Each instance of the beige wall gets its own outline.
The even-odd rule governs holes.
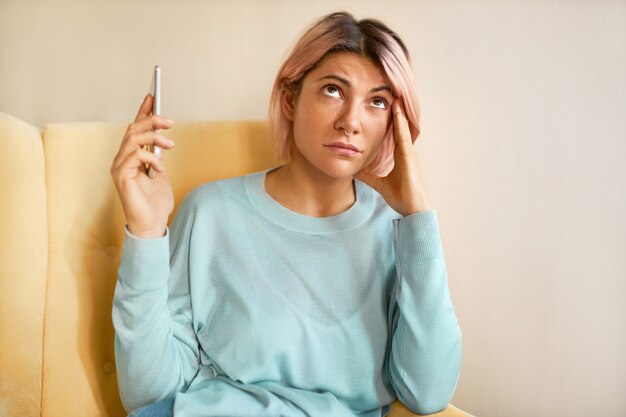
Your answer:
[[[149,85],[151,67],[156,63],[163,65],[163,112],[176,120],[264,118],[269,89],[281,59],[299,32],[317,16],[342,7],[361,17],[376,16],[387,22],[403,36],[414,56],[423,131],[418,148],[431,198],[439,213],[453,299],[464,334],[464,365],[453,403],[481,417],[626,416],[626,144],[626,2],[622,1],[248,1],[171,0],[97,1],[0,0],[0,110],[40,126],[48,122],[91,120],[130,120]]]

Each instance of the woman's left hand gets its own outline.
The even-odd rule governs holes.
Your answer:
[[[408,122],[405,116],[401,100],[397,99],[392,103],[393,121],[393,131],[395,144],[394,155],[394,166],[391,172],[385,177],[379,177],[364,169],[358,172],[355,177],[370,186],[382,196],[390,207],[403,216],[407,216],[418,212],[432,209],[422,178],[419,160],[417,153],[413,146]]]

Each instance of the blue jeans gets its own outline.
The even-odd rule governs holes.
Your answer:
[[[172,397],[157,402],[134,410],[127,417],[173,417],[174,398]]]

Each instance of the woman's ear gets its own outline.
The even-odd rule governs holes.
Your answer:
[[[294,92],[290,89],[284,88],[281,93],[281,104],[282,110],[286,118],[290,121],[294,121],[295,106],[296,98]]]

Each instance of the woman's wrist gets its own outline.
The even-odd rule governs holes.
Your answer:
[[[164,237],[166,233],[166,226],[162,226],[154,227],[143,228],[133,225],[129,223],[127,226],[128,231],[135,237],[143,239],[152,239]]]

